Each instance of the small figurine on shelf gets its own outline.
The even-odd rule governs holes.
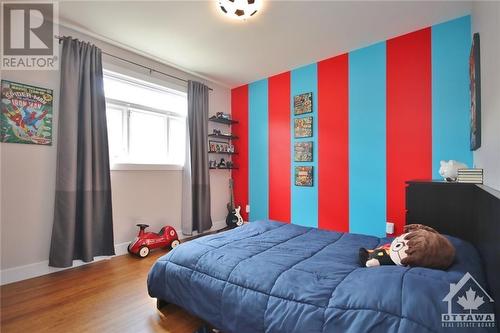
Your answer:
[[[231,120],[231,116],[230,114],[226,114],[222,112],[217,112],[216,115],[216,117],[222,119]]]
[[[230,153],[234,153],[235,150],[234,145],[228,145],[227,152]]]
[[[217,129],[213,129],[213,134],[216,135],[221,135],[221,131]]]
[[[224,158],[221,158],[221,159],[217,167],[220,168],[226,168],[226,162]]]
[[[209,160],[209,168],[213,169],[217,168],[217,161],[215,160]]]
[[[231,169],[235,166],[234,165],[232,161],[227,161],[226,164],[226,168]]]

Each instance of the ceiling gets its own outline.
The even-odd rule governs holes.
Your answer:
[[[397,2],[353,1],[274,1],[264,0],[264,6],[259,14],[247,21],[234,21],[222,16],[218,10],[216,1],[75,1],[61,2],[59,7],[61,21],[143,52],[179,67],[229,87],[234,87],[377,42],[437,23],[468,14],[471,10],[471,2],[457,1],[430,1],[426,2],[402,1]]]

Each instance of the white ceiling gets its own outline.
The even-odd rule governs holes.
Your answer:
[[[462,1],[423,2],[405,1],[393,2],[357,1],[265,1],[260,14],[245,22],[230,20],[222,16],[217,9],[217,1],[206,1],[72,1],[60,3],[60,16],[62,21],[136,49],[227,86],[233,87],[339,54],[424,27],[471,13],[471,3]]]

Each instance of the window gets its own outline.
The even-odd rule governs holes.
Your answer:
[[[112,165],[122,164],[161,165],[184,165],[187,105],[187,97],[185,93],[170,89],[116,73],[104,71],[104,87],[106,99],[108,136],[110,159]]]

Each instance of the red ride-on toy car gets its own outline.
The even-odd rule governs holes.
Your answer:
[[[145,232],[145,229],[150,226],[146,224],[136,224],[140,229],[138,235],[134,241],[129,244],[128,248],[128,252],[143,258],[147,257],[150,251],[150,250],[169,246],[172,248],[174,248],[180,244],[176,230],[170,226],[163,226],[159,233],[149,232]]]

